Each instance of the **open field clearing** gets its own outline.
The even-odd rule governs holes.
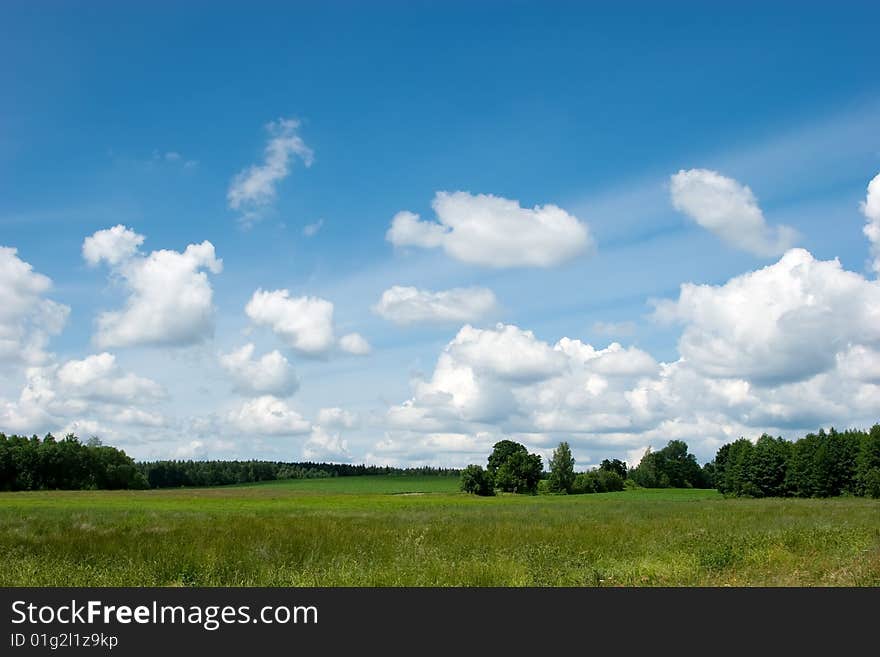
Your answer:
[[[457,478],[384,476],[282,481],[239,487],[137,491],[26,492],[0,494],[0,585],[46,585],[156,586],[160,585],[413,586],[816,585],[880,585],[880,501],[860,498],[812,499],[726,499],[711,490],[632,490],[616,493],[571,496],[503,496],[483,498],[457,493]]]

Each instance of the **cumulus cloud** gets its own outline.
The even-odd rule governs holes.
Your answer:
[[[399,247],[442,248],[448,255],[463,262],[498,268],[513,267],[551,267],[565,262],[590,250],[595,245],[588,226],[564,210],[552,204],[530,208],[521,207],[518,201],[485,194],[473,195],[466,192],[437,192],[432,205],[438,221],[422,221],[417,214],[406,211],[398,213],[393,219],[386,236],[386,240]]]
[[[0,247],[0,362],[17,362],[29,365],[44,363],[50,356],[45,352],[50,336],[61,333],[70,312],[70,308],[45,297],[52,287],[52,281],[45,275],[35,272],[30,264],[19,259],[16,248]]]
[[[102,312],[97,319],[97,330],[94,340],[99,347],[108,348],[140,345],[171,346],[196,344],[213,335],[214,321],[213,292],[205,270],[218,275],[222,270],[222,261],[216,257],[213,245],[208,241],[188,245],[184,251],[160,250],[144,255],[137,250],[144,238],[123,225],[98,232],[83,240],[83,256],[91,266],[105,261],[130,294],[122,310]]]
[[[112,431],[125,426],[158,427],[165,425],[165,418],[152,407],[166,399],[166,392],[161,385],[150,379],[122,371],[113,355],[105,352],[56,364],[27,368],[26,383],[17,400],[5,403],[0,411],[0,423],[9,430],[27,432],[57,431],[61,427],[101,425]]]
[[[863,230],[870,243],[870,251],[873,258],[871,265],[874,272],[880,275],[880,173],[869,182],[866,199],[862,204],[861,209],[867,220]]]
[[[347,441],[341,438],[339,432],[330,432],[320,426],[313,426],[309,438],[304,445],[302,451],[303,458],[311,461],[336,462],[347,462],[351,460]]]
[[[113,354],[104,352],[99,354],[91,355],[81,360],[69,360],[58,368],[56,374],[57,381],[66,398],[76,398],[100,400],[118,404],[139,403],[161,400],[166,396],[162,386],[150,379],[138,376],[132,373],[121,373]]]
[[[679,353],[696,369],[709,376],[743,378],[762,383],[803,379],[827,370],[834,366],[836,354],[853,344],[876,344],[880,337],[880,284],[843,269],[839,261],[818,261],[806,250],[792,249],[773,265],[738,276],[719,286],[682,284],[679,299],[656,302],[655,318],[684,323],[684,330],[679,342]]]
[[[661,363],[643,350],[615,342],[601,348],[565,336],[552,345],[520,327],[500,325],[485,331],[466,326],[441,351],[431,376],[412,381],[413,397],[387,410],[388,435],[373,446],[370,455],[388,461],[427,461],[439,435],[460,446],[448,452],[464,459],[476,435],[521,436],[529,447],[540,448],[568,439],[577,451],[637,459],[647,445],[659,448],[672,438],[686,439],[701,459],[710,459],[721,444],[742,436],[755,437],[765,431],[792,436],[823,425],[868,426],[880,415],[880,283],[842,269],[839,261],[818,261],[806,251],[795,248],[771,266],[738,276],[719,286],[684,284],[677,299],[656,302],[656,317],[684,324],[677,361]]]
[[[84,240],[82,247],[82,256],[90,266],[96,266],[103,261],[112,266],[118,265],[122,262],[129,259],[136,254],[145,240],[144,236],[137,233],[121,224],[111,228],[98,231]]]
[[[358,333],[354,332],[342,336],[339,340],[339,346],[342,351],[354,355],[363,356],[371,353],[371,347],[368,341]]]
[[[269,328],[287,345],[301,354],[309,356],[323,356],[337,346],[343,351],[356,355],[367,355],[371,350],[369,343],[359,333],[349,333],[336,341],[333,316],[335,307],[332,302],[316,297],[292,297],[287,289],[268,291],[257,289],[245,307],[245,312],[255,325]]]
[[[227,354],[220,354],[219,361],[224,370],[231,376],[236,390],[242,394],[251,395],[270,394],[284,396],[293,394],[298,389],[298,379],[288,361],[279,351],[275,350],[265,354],[258,359],[254,358],[255,346],[251,342]]]
[[[311,429],[311,424],[283,400],[272,395],[263,395],[244,402],[227,414],[227,422],[241,432],[247,434],[270,436],[289,436],[308,433]]]
[[[396,285],[384,291],[379,301],[373,308],[374,312],[386,319],[400,325],[420,323],[454,323],[473,322],[491,313],[498,305],[493,291],[480,287],[458,288],[440,291],[421,290],[417,288]]]
[[[671,177],[671,194],[674,207],[688,216],[701,226],[737,248],[761,256],[773,256],[781,254],[793,245],[798,236],[794,229],[786,225],[768,226],[755,197],[750,188],[733,179],[707,169],[680,170]]]
[[[563,354],[552,348],[546,343],[536,339],[532,331],[522,330],[515,326],[498,323],[494,329],[481,330],[465,324],[447,347],[447,352],[458,362],[482,372],[488,372],[500,378],[518,381],[540,380],[560,373],[567,364]]]
[[[308,355],[319,355],[325,353],[334,346],[333,303],[317,297],[292,297],[287,289],[268,291],[257,289],[245,307],[246,314],[255,325],[268,327],[291,348]]]
[[[567,430],[574,426],[585,427],[584,412],[595,408],[596,415],[589,421],[594,425],[611,421],[616,426],[631,424],[626,417],[628,407],[622,398],[614,405],[606,405],[609,397],[604,393],[623,390],[634,378],[654,374],[659,367],[650,355],[635,348],[626,349],[614,342],[605,349],[596,349],[577,340],[563,338],[555,346],[540,340],[532,333],[514,326],[500,324],[494,329],[481,330],[465,325],[441,353],[430,379],[414,381],[414,398],[388,410],[389,425],[395,428],[436,432],[462,432],[471,424],[488,424],[526,431]]]
[[[227,193],[227,200],[230,208],[244,212],[242,220],[245,225],[250,225],[261,218],[261,211],[276,199],[278,183],[289,175],[293,158],[298,157],[307,168],[312,164],[314,157],[313,152],[297,133],[301,123],[297,120],[282,118],[267,124],[266,129],[269,134],[269,139],[265,147],[263,163],[252,165],[241,171],[233,178]]]

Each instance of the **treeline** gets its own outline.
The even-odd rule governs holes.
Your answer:
[[[250,483],[273,480],[395,474],[405,476],[423,475],[458,476],[460,471],[456,469],[422,467],[412,468],[307,462],[173,460],[136,463],[121,450],[104,444],[94,437],[84,443],[72,433],[58,440],[51,433],[41,439],[37,436],[27,437],[0,433],[0,491],[41,490],[132,489],[185,487],[200,487]]]
[[[141,489],[149,487],[147,480],[132,459],[121,450],[103,445],[96,438],[83,443],[75,436],[70,434],[59,440],[49,433],[42,439],[36,436],[29,437],[0,433],[0,491],[72,489]]]
[[[753,497],[829,497],[845,495],[880,497],[880,424],[876,424],[868,431],[850,430],[839,432],[832,428],[827,432],[811,433],[793,442],[763,434],[755,443],[743,438],[720,447],[713,463],[715,485],[719,491],[727,495]]]
[[[374,475],[395,475],[410,476],[419,475],[458,476],[460,471],[453,469],[423,467],[406,469],[384,466],[375,466],[329,463],[257,461],[222,461],[167,460],[138,463],[137,467],[146,479],[150,488],[199,487],[239,484],[288,479],[306,479]]]

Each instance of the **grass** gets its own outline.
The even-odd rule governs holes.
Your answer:
[[[764,500],[725,499],[712,490],[637,490],[599,495],[474,498],[457,492],[455,478],[383,476],[273,482],[249,486],[133,492],[37,492],[0,494],[0,586],[156,586],[160,585],[253,586],[411,586],[816,585],[880,586],[880,501],[857,498],[821,500],[768,499]]]

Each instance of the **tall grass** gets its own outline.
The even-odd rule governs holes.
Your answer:
[[[0,585],[150,585],[435,586],[793,585],[880,585],[880,501],[855,498],[819,500],[773,499],[724,499],[712,490],[632,491],[599,495],[477,498],[454,492],[457,480],[439,477],[362,477],[282,482],[244,487],[132,492],[49,492],[0,494]]]

